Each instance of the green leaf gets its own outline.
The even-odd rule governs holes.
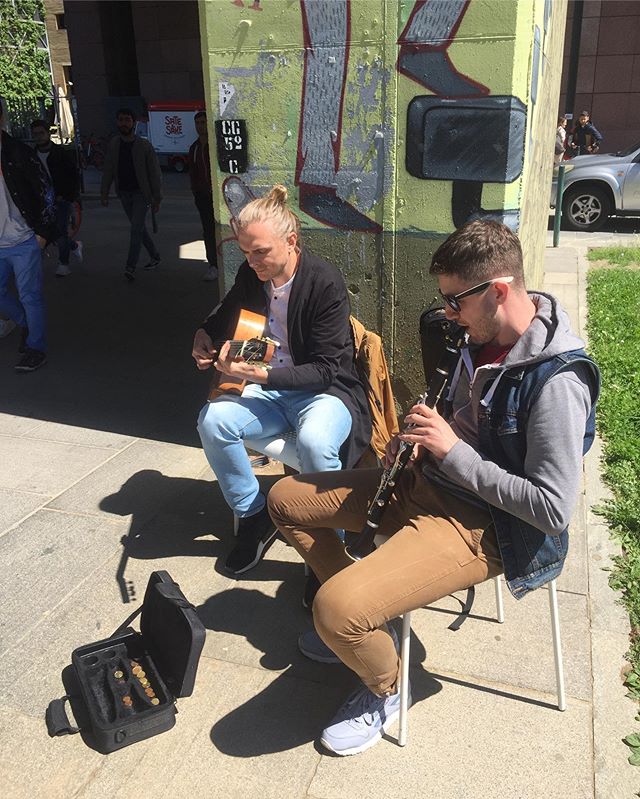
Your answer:
[[[628,757],[628,762],[632,765],[636,766],[640,766],[640,750],[636,750]]]
[[[624,738],[624,743],[633,748],[640,748],[640,734],[636,733],[632,733]]]

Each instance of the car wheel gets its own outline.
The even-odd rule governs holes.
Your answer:
[[[578,231],[592,231],[600,229],[605,223],[612,211],[612,203],[606,191],[597,187],[584,187],[576,186],[568,189],[565,193],[563,199],[563,218],[567,228]]]

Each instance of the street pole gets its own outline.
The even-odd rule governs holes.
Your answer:
[[[557,189],[556,198],[554,224],[553,243],[554,248],[559,246],[559,241],[562,211],[562,197],[564,189],[565,169],[566,169],[565,165],[561,163],[558,167]]]

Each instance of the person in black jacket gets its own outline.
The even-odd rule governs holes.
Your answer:
[[[239,247],[247,258],[239,268],[234,284],[218,308],[194,334],[193,356],[199,369],[214,367],[222,374],[248,381],[241,396],[225,394],[204,406],[197,422],[203,448],[228,504],[239,519],[238,542],[226,559],[225,570],[237,575],[255,566],[276,536],[242,439],[272,436],[294,429],[297,434],[297,452],[303,472],[336,470],[355,465],[370,441],[371,427],[366,395],[355,368],[353,343],[349,321],[350,307],[344,279],[337,268],[300,247],[298,219],[286,206],[287,189],[277,184],[265,197],[249,202],[235,220]],[[281,344],[268,368],[231,357],[227,340],[232,336],[241,308],[267,316],[267,334]]]
[[[2,130],[0,146],[0,314],[22,329],[20,350],[22,356],[15,368],[18,372],[32,372],[46,363],[46,334],[45,307],[42,289],[41,249],[56,237],[55,213],[53,192],[46,173],[32,149]],[[15,282],[18,298],[14,297],[9,290],[11,276]],[[0,102],[0,129],[3,122],[3,108]]]
[[[578,123],[574,128],[571,135],[570,147],[574,155],[594,154],[598,152],[603,139],[603,137],[590,120],[590,115],[588,110],[582,110],[579,116]]]
[[[66,276],[70,274],[69,259],[71,252],[80,262],[82,258],[82,242],[71,239],[68,231],[72,205],[79,197],[80,185],[78,169],[74,152],[52,142],[48,124],[42,120],[34,120],[31,124],[31,132],[39,159],[51,178],[56,200],[56,218],[59,235],[57,242],[59,257],[59,263],[56,270],[56,276]]]

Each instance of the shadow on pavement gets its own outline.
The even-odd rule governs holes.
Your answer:
[[[259,591],[243,588],[233,588],[213,596],[197,609],[200,618],[210,631],[231,633],[242,637],[257,650],[263,653],[259,664],[267,670],[283,670],[280,675],[256,695],[226,715],[211,728],[211,741],[221,752],[237,757],[250,757],[291,749],[316,739],[352,690],[357,686],[358,680],[350,670],[339,664],[319,664],[305,658],[297,649],[297,637],[302,630],[311,626],[311,619],[301,609],[302,571],[300,564],[280,564],[290,569],[290,579],[284,579],[273,598]],[[412,666],[412,691],[414,703],[441,691],[441,685],[420,666]],[[427,656],[421,642],[413,636],[411,655],[411,663],[420,663]],[[295,580],[294,571],[299,572],[300,580]]]
[[[158,559],[181,556],[208,557],[212,558],[212,569],[222,573],[221,563],[233,543],[233,520],[231,512],[225,502],[217,482],[190,478],[168,477],[156,470],[148,469],[133,474],[117,492],[103,498],[99,506],[102,511],[119,516],[132,516],[129,531],[121,540],[122,552],[116,575],[123,602],[127,603],[137,598],[137,589],[126,573],[129,559]],[[264,561],[247,578],[257,580],[279,580],[284,578],[292,564]],[[279,475],[258,477],[262,489],[266,494]]]
[[[128,239],[127,222],[116,198],[108,208],[101,208],[96,198],[86,199],[80,239],[84,242],[84,263],[71,263],[72,275],[60,279],[54,275],[58,257],[54,246],[43,258],[45,295],[48,320],[48,364],[37,372],[19,375],[12,370],[18,358],[19,331],[0,341],[0,372],[2,376],[0,412],[149,439],[199,446],[195,420],[207,394],[208,376],[197,371],[190,354],[194,329],[218,302],[218,284],[202,282],[205,265],[200,261],[181,257],[181,246],[201,240],[200,222],[190,197],[165,199],[159,218],[160,229],[156,239],[163,259],[159,271],[146,273],[139,267],[136,281],[129,285],[123,275]],[[143,248],[140,265],[147,261]]]

